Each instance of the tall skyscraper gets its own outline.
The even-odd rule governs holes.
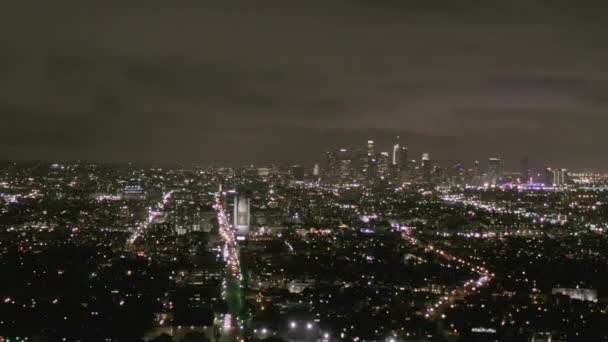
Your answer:
[[[375,157],[375,152],[374,141],[372,140],[368,140],[367,143],[367,153],[368,157],[372,158]]]
[[[544,177],[544,182],[543,182],[545,186],[552,186],[553,184],[553,170],[551,167],[547,167],[545,168]]]
[[[325,177],[326,181],[330,182],[345,181],[350,179],[352,174],[352,158],[350,154],[347,149],[337,149],[339,150],[331,151],[327,152],[327,169]]]
[[[336,153],[336,158],[337,166],[336,164],[337,175],[338,179],[343,182],[349,180],[352,174],[352,159],[347,149],[339,149]]]
[[[376,162],[377,162],[376,158],[374,142],[373,140],[368,140],[367,143],[367,159],[364,174],[365,172],[365,177],[368,182],[372,182],[376,174]]]
[[[250,201],[249,197],[245,194],[236,194],[234,201],[234,229],[236,230],[235,235],[238,236],[243,236],[245,237],[249,235],[250,227]]]
[[[327,155],[331,156],[328,160],[329,167],[328,167],[331,171],[329,179],[332,182],[343,182],[350,181],[352,177],[353,169],[352,157],[348,150],[342,147],[341,149],[331,152]]]
[[[428,183],[432,183],[432,164],[429,153],[424,153],[423,152],[421,161],[422,171],[422,178],[423,182]]]
[[[401,149],[400,150],[400,146],[397,142],[397,144],[393,145],[392,156],[392,164],[393,166],[397,166],[399,164]]]
[[[359,181],[363,181],[367,175],[367,169],[369,165],[369,159],[365,150],[361,148],[357,148],[351,155],[352,159],[352,177]]]
[[[408,148],[404,146],[400,147],[398,162],[397,160],[396,171],[397,181],[403,182],[407,180],[410,168],[410,164],[408,158]]]
[[[391,161],[390,163],[390,156],[388,152],[382,152],[378,155],[377,162],[377,173],[379,177],[387,177],[389,174]]]
[[[456,163],[449,169],[448,180],[451,185],[460,185],[464,183],[465,181],[465,170],[461,164],[460,163]]]
[[[400,152],[398,164],[399,168],[405,171],[407,169],[408,161],[408,148],[404,146],[402,146]]]
[[[568,182],[569,177],[569,173],[567,169],[562,168],[559,173],[558,182],[559,180],[558,185],[562,186],[567,184]]]
[[[545,182],[544,182],[546,186],[553,186],[557,187],[566,185],[568,177],[568,169],[553,169],[550,167],[545,168]]]
[[[333,182],[335,179],[337,174],[337,170],[336,155],[335,151],[330,151],[326,152],[326,164],[324,174],[324,181],[329,182]]]
[[[470,175],[467,181],[468,182],[472,184],[479,184],[481,180],[481,175],[479,161],[475,159],[473,166],[469,171]]]

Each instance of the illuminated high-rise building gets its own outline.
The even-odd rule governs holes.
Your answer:
[[[234,227],[236,236],[241,236],[245,237],[249,235],[250,229],[250,201],[249,197],[245,194],[237,194],[234,199]]]
[[[327,153],[327,165],[326,169],[325,176],[326,181],[331,182],[343,182],[347,181],[351,179],[353,174],[352,166],[352,157],[347,149],[340,149],[328,152]]]
[[[563,168],[559,171],[561,171],[560,181],[561,179],[560,185],[566,185],[570,180],[570,175],[568,170]]]
[[[377,162],[377,173],[379,177],[387,177],[389,174],[391,162],[390,161],[390,156],[388,152],[382,152],[378,155]]]
[[[554,171],[554,185],[557,186],[563,186],[567,184],[568,170],[566,169],[560,169]]]
[[[367,153],[368,157],[372,158],[375,156],[375,152],[374,141],[372,140],[368,140],[367,143]]]
[[[452,185],[460,185],[465,183],[466,175],[466,171],[460,163],[457,163],[452,165],[448,172],[448,182]]]
[[[422,178],[423,182],[428,183],[432,183],[432,164],[429,153],[423,153],[422,156],[421,160],[422,174]]]
[[[397,155],[396,161],[397,163],[393,165],[394,170],[395,180],[399,182],[405,182],[408,178],[408,174],[410,169],[412,169],[408,160],[408,148],[404,146],[400,146]]]
[[[352,159],[347,149],[339,149],[336,154],[337,168],[337,176],[341,182],[348,181],[352,174]]]
[[[393,145],[392,156],[392,164],[393,166],[397,166],[399,163],[401,155],[400,157],[400,155],[401,151],[400,146],[397,142],[397,144]]]
[[[336,162],[336,156],[334,151],[330,151],[326,152],[326,164],[324,172],[324,180],[330,182],[334,181],[335,178],[337,173]]]
[[[568,169],[553,169],[550,167],[545,168],[545,182],[544,182],[546,186],[563,186],[567,184],[568,173]]]
[[[398,170],[402,169],[402,166],[407,164],[407,147],[401,145],[399,141],[400,137],[398,135],[396,144],[393,145],[392,154],[392,164],[395,169]]]
[[[550,167],[546,167],[545,169],[544,176],[544,180],[543,182],[545,186],[552,186],[553,184],[553,169]]]
[[[374,142],[373,140],[367,140],[367,159],[365,163],[364,173],[365,177],[368,182],[372,182],[376,174],[377,158],[376,158]]]
[[[408,148],[404,146],[403,145],[400,149],[398,164],[399,169],[404,171],[407,169],[408,163]]]
[[[318,177],[320,173],[320,169],[319,164],[315,164],[313,168],[313,173],[311,174],[315,177]]]
[[[354,150],[352,157],[352,175],[356,180],[361,181],[365,180],[367,177],[369,164],[369,159],[365,150],[361,148]]]

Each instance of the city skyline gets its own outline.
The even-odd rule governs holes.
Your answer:
[[[237,0],[184,2],[151,0],[145,2],[64,0],[60,1],[6,1],[0,4],[0,325],[0,341],[209,342],[469,342],[494,341],[571,342],[608,341],[608,134],[608,27],[604,1],[538,0],[310,0],[302,2]]]
[[[463,168],[483,167],[483,172],[487,170],[492,159],[500,159],[503,171],[512,172],[521,172],[524,163],[527,170],[531,172],[540,172],[548,168],[568,168],[572,171],[604,173],[604,170],[585,169],[579,166],[551,163],[546,163],[542,160],[532,160],[528,154],[512,160],[505,159],[501,153],[494,153],[474,159],[437,159],[432,151],[426,150],[412,150],[397,135],[392,142],[381,144],[376,140],[370,139],[359,141],[359,145],[353,145],[337,144],[333,147],[326,147],[315,159],[306,161],[296,159],[265,161],[243,161],[230,163],[220,160],[207,163],[176,161],[167,161],[163,162],[155,161],[150,162],[130,161],[109,161],[89,159],[80,160],[62,159],[0,160],[3,163],[19,163],[23,162],[32,163],[73,163],[77,162],[107,164],[128,164],[144,166],[162,166],[173,167],[181,165],[189,167],[232,167],[236,168],[253,166],[262,168],[277,165],[286,168],[293,166],[301,166],[311,172],[316,167],[322,166],[327,160],[323,155],[333,151],[341,151],[351,153],[361,152],[367,149],[367,154],[371,153],[375,155],[387,154],[389,164],[394,165],[405,162],[415,162],[420,161],[431,156],[436,165],[447,168],[459,165]],[[370,141],[373,146],[370,152]]]
[[[413,150],[430,151],[438,160],[474,160],[498,153],[507,161],[527,156],[548,165],[565,165],[599,171],[608,170],[608,161],[603,157],[608,104],[605,99],[608,50],[602,42],[606,32],[600,1],[585,2],[585,6],[562,1],[541,0],[492,4],[468,1],[451,4],[382,1],[288,4],[277,2],[254,6],[248,3],[179,5],[150,1],[142,8],[109,1],[92,7],[76,1],[31,6],[17,3],[4,5],[0,15],[0,35],[6,52],[0,59],[1,80],[0,111],[3,120],[0,132],[0,160],[72,160],[204,163],[217,160],[230,164],[243,162],[304,161],[312,163],[329,145],[353,145],[369,137],[389,141],[396,135]]]
[[[432,155],[424,153],[413,169],[409,163],[396,163],[372,141],[366,140],[354,159],[342,148],[334,168],[308,175],[303,168],[236,168],[146,167],[131,165],[16,163],[0,165],[0,273],[12,275],[0,284],[0,339],[98,340],[170,342],[272,341],[470,341],[521,340],[592,341],[608,339],[608,317],[605,313],[608,285],[604,275],[608,257],[608,175],[572,173],[559,169],[545,170],[543,184],[522,182],[503,171],[501,159],[489,158],[488,167],[451,175],[435,166]]]

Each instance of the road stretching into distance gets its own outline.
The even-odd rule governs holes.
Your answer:
[[[423,242],[412,236],[411,230],[403,233],[403,238],[409,243],[419,248],[423,248],[425,252],[432,253],[450,262],[455,263],[462,267],[470,268],[471,272],[475,273],[480,277],[467,280],[460,286],[451,290],[447,295],[442,296],[434,303],[428,306],[425,314],[425,318],[433,320],[442,319],[446,317],[443,313],[447,307],[456,300],[475,293],[479,288],[488,284],[494,276],[486,267],[482,266],[476,265],[462,258],[453,255],[435,246]],[[457,333],[455,330],[451,333]]]
[[[242,284],[243,278],[240,265],[239,248],[235,235],[225,208],[225,204],[220,192],[215,197],[213,206],[216,212],[219,226],[219,232],[224,244],[222,250],[223,256],[226,266],[222,287],[222,294],[228,305],[228,311],[222,319],[220,341],[233,341],[242,339],[243,323],[241,316],[243,309],[243,291]],[[475,293],[479,288],[488,284],[494,276],[486,267],[477,265],[447,252],[435,246],[423,242],[413,236],[411,230],[402,234],[403,238],[410,244],[423,249],[459,266],[470,268],[472,272],[478,274],[478,278],[469,279],[458,287],[453,289],[446,295],[440,296],[436,302],[428,306],[424,317],[431,320],[445,319],[443,312],[456,300]],[[135,248],[137,241],[142,238],[156,220],[163,215],[174,191],[169,191],[163,195],[162,200],[154,206],[148,209],[148,216],[144,224],[139,226],[133,230],[128,242],[129,248]],[[293,246],[288,245],[293,252]]]
[[[132,231],[131,235],[128,240],[127,239],[129,247],[134,248],[137,240],[144,236],[154,222],[156,220],[164,214],[164,211],[167,207],[169,203],[174,190],[172,190],[162,195],[162,200],[152,207],[148,208],[148,216],[144,224],[139,226]]]
[[[240,340],[243,327],[243,321],[241,315],[243,308],[243,292],[242,285],[243,277],[241,272],[239,254],[239,248],[232,228],[227,215],[224,202],[220,193],[218,193],[215,198],[214,208],[217,214],[220,235],[224,243],[223,250],[223,257],[226,264],[226,269],[222,286],[222,294],[228,305],[228,311],[223,318],[220,341],[229,341]]]

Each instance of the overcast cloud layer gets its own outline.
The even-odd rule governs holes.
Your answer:
[[[470,162],[496,155],[505,157],[508,168],[516,169],[520,158],[528,155],[534,164],[607,170],[608,84],[608,27],[602,2],[544,1],[502,1],[491,7],[488,1],[242,1],[181,1],[115,2],[62,1],[18,2],[0,5],[0,158],[22,160],[82,159],[108,161],[183,162],[203,164],[283,161],[311,163],[321,161],[323,152],[331,147],[363,145],[368,136],[388,145],[397,134],[414,155],[429,151],[436,160]]]

